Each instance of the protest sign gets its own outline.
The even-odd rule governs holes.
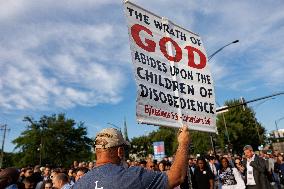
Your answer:
[[[155,142],[153,143],[154,153],[154,159],[161,161],[165,156],[165,154],[164,141],[158,141],[160,142]]]
[[[179,127],[182,125],[188,125],[190,129],[211,132],[216,132],[215,98],[213,81],[211,75],[207,62],[207,57],[200,36],[179,26],[164,18],[158,16],[128,1],[124,1],[124,9],[128,23],[131,53],[137,87],[138,88],[136,109],[137,119],[139,123],[151,124],[160,126]]]

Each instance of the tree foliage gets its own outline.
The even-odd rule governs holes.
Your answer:
[[[18,166],[25,166],[31,164],[47,164],[69,166],[75,160],[89,160],[92,156],[91,148],[92,144],[92,140],[86,136],[87,134],[87,129],[82,122],[76,124],[73,119],[67,119],[64,114],[57,114],[59,115],[46,116],[42,116],[39,121],[35,121],[32,117],[25,117],[23,121],[27,122],[27,126],[26,130],[22,132],[20,136],[13,141],[14,144],[16,144],[16,149],[20,150],[17,162]]]
[[[162,141],[164,141],[165,147],[165,151],[166,155],[170,155],[174,154],[177,148],[177,129],[172,128],[160,127],[159,129],[150,133],[146,137],[146,135],[138,137],[133,138],[131,141],[131,145],[130,154],[136,154],[139,158],[146,157],[148,153],[149,154],[153,154],[153,142]]]
[[[192,147],[191,154],[206,154],[209,150],[213,150],[212,147],[210,140],[210,134],[205,132],[195,131],[190,131],[191,141]]]
[[[229,109],[229,111],[224,113],[225,120],[227,125],[228,134],[231,145],[232,143],[233,151],[236,152],[241,153],[244,145],[249,144],[255,149],[261,144],[263,144],[265,138],[264,137],[265,130],[263,126],[256,120],[255,116],[255,112],[249,107],[243,108],[243,106],[239,106],[234,108]],[[224,149],[229,143],[222,114],[217,115],[217,123],[218,133],[219,133],[217,142],[220,147]],[[228,106],[231,106],[239,104],[239,100],[231,100],[224,103]]]
[[[139,158],[144,157],[145,157],[149,154],[153,154],[153,142],[162,141],[164,141],[165,147],[165,153],[167,156],[171,156],[175,154],[176,150],[177,150],[178,144],[177,138],[178,130],[177,128],[161,127],[159,127],[159,129],[150,133],[150,134],[146,136],[146,135],[138,137],[133,138],[131,141],[131,146],[130,153],[133,154],[137,154]],[[210,141],[209,134],[207,133],[196,131],[190,131],[191,145],[192,147],[190,151],[191,154],[202,154],[207,153],[208,150],[211,149],[211,145]]]

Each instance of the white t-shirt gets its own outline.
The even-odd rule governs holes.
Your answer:
[[[256,185],[256,184],[253,174],[253,168],[254,167],[250,166],[250,162],[254,161],[255,155],[255,153],[252,158],[248,159],[247,160],[247,165],[246,163],[247,171],[247,185]]]

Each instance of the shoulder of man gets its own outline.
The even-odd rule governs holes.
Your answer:
[[[141,167],[137,166],[126,168],[119,166],[115,166],[109,165],[111,166],[100,168],[101,167],[95,168],[84,175],[78,182],[74,184],[73,189],[79,189],[104,188],[104,189],[113,188],[113,186],[119,186],[119,188],[125,188],[127,185],[127,188],[138,188],[136,189],[143,188],[166,188],[168,180],[166,174],[159,172],[149,171]],[[113,182],[108,182],[111,180]]]
[[[256,154],[255,155],[254,161],[261,163],[268,163],[268,161],[261,157]]]

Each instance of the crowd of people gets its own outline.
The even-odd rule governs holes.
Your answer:
[[[26,167],[21,169],[13,168],[8,168],[0,170],[0,189],[66,189],[73,188],[86,189],[133,188],[163,188],[186,189],[265,189],[273,188],[278,189],[284,188],[284,167],[283,154],[275,152],[255,153],[252,147],[249,145],[244,146],[244,155],[242,156],[227,154],[219,155],[193,156],[188,153],[189,136],[186,128],[183,129],[178,137],[179,146],[174,157],[166,157],[159,161],[153,160],[152,156],[144,160],[125,160],[124,151],[124,146],[129,144],[124,140],[119,130],[112,129],[106,129],[97,134],[95,145],[97,160],[93,162],[79,162],[75,161],[68,169],[53,167],[48,165],[44,166],[37,165],[33,167]]]

